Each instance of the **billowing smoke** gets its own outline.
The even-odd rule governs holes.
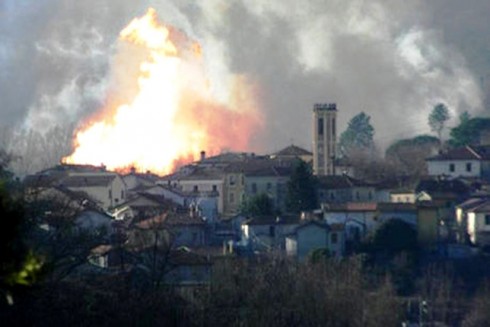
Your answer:
[[[490,25],[485,15],[490,9],[486,1],[476,0],[469,6],[457,0],[416,1],[351,0],[310,1],[214,0],[120,1],[98,0],[75,1],[61,0],[3,0],[0,4],[0,95],[2,102],[0,113],[0,125],[17,126],[26,135],[29,128],[39,133],[47,133],[56,126],[71,135],[72,128],[99,109],[107,100],[108,91],[122,86],[109,84],[108,76],[119,32],[131,19],[144,13],[149,6],[153,6],[162,20],[176,27],[201,43],[212,88],[218,98],[227,96],[225,91],[233,73],[252,77],[259,84],[264,122],[263,132],[252,139],[253,151],[274,151],[292,142],[309,148],[311,140],[311,112],[314,102],[338,102],[340,131],[350,118],[362,110],[371,115],[376,131],[376,141],[382,146],[399,137],[408,137],[427,131],[427,115],[436,102],[446,102],[456,120],[458,114],[466,110],[481,115],[484,98],[481,89],[490,70],[490,64],[482,59],[489,49],[485,42]],[[10,143],[10,149],[32,156],[21,149],[24,145],[18,140]]]

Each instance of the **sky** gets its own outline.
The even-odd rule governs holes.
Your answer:
[[[429,1],[375,0],[301,0],[211,0],[201,1],[179,0],[142,1],[126,0],[90,0],[80,1],[58,0],[0,0],[0,125],[45,131],[54,126],[75,126],[102,107],[109,89],[115,87],[108,78],[117,43],[118,33],[132,18],[143,15],[150,6],[156,9],[161,20],[183,31],[201,44],[205,63],[216,97],[223,97],[231,75],[245,75],[260,91],[260,110],[264,120],[263,127],[251,141],[251,151],[273,152],[293,143],[309,149],[311,145],[312,110],[314,103],[337,102],[339,131],[344,130],[349,119],[361,111],[370,115],[375,129],[375,140],[382,149],[394,140],[428,132],[427,116],[434,105],[441,101],[448,105],[455,124],[460,113],[467,111],[474,115],[488,115],[485,107],[490,75],[490,2],[483,0],[433,0]]]

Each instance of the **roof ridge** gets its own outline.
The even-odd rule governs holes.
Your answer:
[[[481,199],[480,202],[478,202],[475,206],[468,210],[474,211],[478,210],[481,207],[487,204],[490,200],[490,199]]]
[[[480,154],[469,145],[466,145],[466,148],[472,153],[479,159],[481,160],[482,158]]]

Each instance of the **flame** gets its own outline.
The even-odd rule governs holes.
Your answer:
[[[257,110],[256,89],[246,76],[234,76],[234,82],[230,87],[228,104],[217,101],[210,90],[210,81],[206,78],[202,57],[202,50],[199,44],[188,39],[183,33],[159,23],[156,11],[150,8],[144,17],[135,19],[121,31],[119,39],[123,44],[118,55],[113,63],[116,83],[124,80],[120,76],[133,77],[128,62],[137,61],[138,66],[136,90],[132,90],[131,83],[119,83],[124,87],[116,92],[121,96],[108,96],[108,105],[80,130],[75,135],[75,150],[70,156],[63,158],[63,162],[70,164],[87,164],[98,165],[102,163],[110,170],[119,170],[133,167],[140,171],[151,171],[162,175],[172,172],[178,165],[198,159],[201,151],[205,151],[210,154],[216,154],[225,149],[244,151],[248,148],[251,135],[260,127],[260,118]],[[133,96],[128,100],[124,88]]]

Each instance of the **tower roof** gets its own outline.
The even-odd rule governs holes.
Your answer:
[[[336,103],[318,103],[314,104],[314,110],[317,111],[321,111],[319,110],[326,111],[337,111],[336,107]]]

